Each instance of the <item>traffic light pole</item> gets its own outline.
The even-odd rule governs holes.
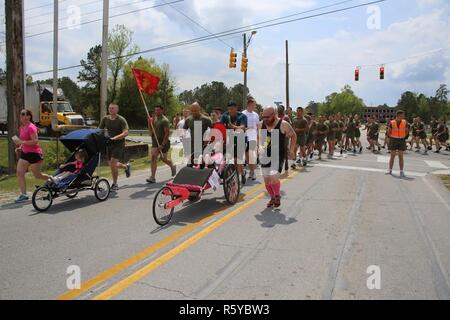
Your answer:
[[[243,110],[246,108],[247,96],[248,92],[247,85],[247,70],[245,70],[244,73],[244,79],[243,98],[243,102],[242,106]],[[247,57],[247,40],[246,33],[244,33],[243,36],[243,48],[244,48],[243,52],[245,57]]]

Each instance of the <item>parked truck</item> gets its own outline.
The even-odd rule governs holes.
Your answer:
[[[28,84],[26,90],[26,99],[25,108],[32,110],[34,121],[38,126],[43,134],[52,135],[54,132],[52,128],[52,119],[54,118],[53,97],[53,89],[51,86],[39,84]],[[65,97],[63,91],[59,88],[57,92],[57,109],[58,131],[62,133],[88,127],[85,122],[84,118],[79,114],[74,111],[70,103]],[[1,127],[6,127],[7,118],[6,90],[5,86],[0,86],[0,130],[4,129]]]

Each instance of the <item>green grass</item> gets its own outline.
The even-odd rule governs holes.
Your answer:
[[[450,190],[450,175],[444,175],[440,176],[441,179],[446,187]]]
[[[8,176],[4,176],[0,177],[0,192],[11,192],[18,191],[17,179],[15,175]],[[150,168],[150,161],[148,157],[136,159],[130,161],[133,171],[145,170]],[[32,191],[36,185],[42,185],[45,181],[35,179],[31,173],[26,173],[26,183],[28,192]],[[100,172],[102,177],[110,178],[111,174],[110,170],[108,166],[102,165],[100,168]],[[44,172],[51,175],[55,172],[54,168],[53,170],[46,170],[42,172]],[[123,175],[123,171],[121,169],[120,175]]]
[[[55,172],[57,167],[56,162],[56,142],[52,141],[40,141],[40,144],[44,151],[44,165],[43,172],[47,174],[51,175]],[[15,175],[4,175],[0,177],[0,192],[18,192],[17,179]],[[149,170],[150,168],[150,161],[149,157],[141,157],[143,158],[129,159],[132,166],[132,171]],[[26,183],[28,192],[32,191],[36,185],[42,185],[44,181],[35,179],[31,172],[30,172],[26,174]],[[61,143],[59,146],[59,160],[62,164],[68,156],[70,154]],[[106,165],[102,165],[100,168],[100,175],[109,179],[111,176],[110,168]],[[4,138],[0,138],[0,155],[7,155],[7,140]],[[0,166],[6,168],[8,164],[8,158],[2,156],[0,159]],[[160,160],[157,166],[164,165]],[[119,175],[123,175],[122,169]]]

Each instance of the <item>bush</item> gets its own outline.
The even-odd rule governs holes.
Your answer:
[[[70,151],[65,148],[60,142],[59,145],[59,163],[57,163],[57,159],[58,159],[56,151],[56,142],[52,141],[53,142],[49,142],[42,146],[44,150],[44,161],[43,170],[56,170],[59,165],[59,164],[64,163],[66,159],[71,155]]]

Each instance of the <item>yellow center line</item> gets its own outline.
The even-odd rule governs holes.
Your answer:
[[[261,192],[249,201],[237,208],[200,231],[185,241],[158,258],[148,264],[127,277],[118,282],[106,290],[95,297],[94,300],[108,300],[112,298],[162,265],[166,263],[210,233],[221,226],[226,222],[240,213],[264,196],[265,192]],[[284,182],[289,179],[291,179],[299,173],[295,172],[289,177],[281,181]]]
[[[70,290],[59,296],[56,300],[70,300],[74,299],[83,293],[113,277],[131,266],[148,257],[159,250],[169,245],[211,219],[225,211],[230,206],[224,206],[211,214],[191,224],[190,224],[175,232],[158,242],[148,247],[131,257],[123,261],[104,271],[83,283],[81,285],[80,289]],[[263,185],[257,185],[248,190],[248,192],[243,196],[244,200],[256,193],[263,188]]]

